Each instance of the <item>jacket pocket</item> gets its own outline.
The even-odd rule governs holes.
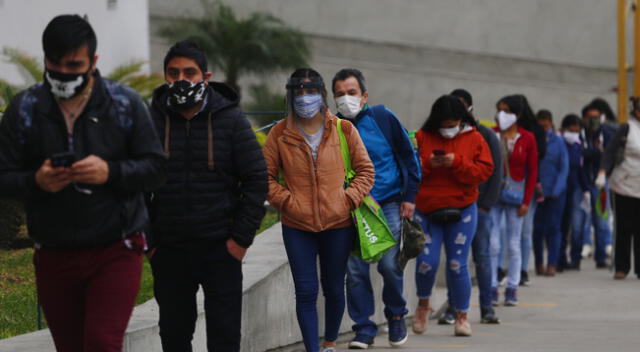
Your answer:
[[[322,219],[323,223],[330,225],[343,221],[349,218],[351,211],[351,202],[348,197],[345,191],[341,188],[337,196],[329,198],[325,204],[326,206],[324,210],[325,217],[326,218]]]

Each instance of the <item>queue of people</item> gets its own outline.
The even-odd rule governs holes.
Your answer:
[[[382,254],[376,267],[384,282],[382,296],[390,346],[401,347],[408,339],[406,316],[410,313],[403,287],[404,269],[399,263],[404,223],[415,219],[423,230],[425,243],[415,262],[416,305],[410,325],[415,334],[425,334],[433,310],[431,296],[444,246],[448,306],[438,323],[454,325],[455,336],[470,336],[471,279],[468,259],[472,252],[479,292],[481,323],[500,324],[494,307],[500,304],[499,287],[505,285],[504,306],[517,306],[519,287],[529,285],[529,255],[533,250],[536,275],[554,276],[565,270],[579,270],[594,228],[596,267],[608,268],[608,249],[613,244],[610,220],[615,215],[614,279],[624,279],[631,270],[631,249],[633,245],[636,275],[640,278],[640,239],[632,212],[640,205],[640,185],[634,171],[640,169],[640,100],[634,99],[630,122],[619,126],[605,100],[596,99],[582,110],[582,116],[566,115],[557,131],[551,112],[542,109],[535,116],[525,95],[507,95],[496,102],[495,129],[484,126],[473,115],[473,95],[461,88],[436,99],[415,136],[416,148],[394,111],[383,105],[370,105],[365,76],[352,67],[338,71],[330,83],[337,114],[330,112],[328,90],[321,75],[312,68],[297,68],[285,82],[287,117],[272,128],[262,149],[248,120],[239,108],[239,95],[227,85],[212,80],[203,51],[193,42],[181,41],[172,46],[164,58],[164,84],[156,89],[149,109],[133,90],[99,76],[96,36],[88,22],[79,16],[63,15],[53,19],[43,33],[45,80],[14,97],[0,125],[0,195],[25,199],[29,232],[36,244],[34,259],[38,295],[58,351],[120,351],[139,285],[144,253],[152,265],[155,297],[159,306],[159,334],[164,351],[191,351],[197,313],[196,291],[204,289],[208,351],[240,351],[242,294],[242,261],[264,214],[265,199],[282,214],[282,234],[294,284],[297,318],[306,351],[334,352],[345,308],[354,323],[349,349],[368,349],[378,335],[378,326],[371,319],[375,309],[369,262],[353,254],[360,242],[353,214],[369,195],[377,201],[395,244]],[[324,296],[324,332],[320,333],[317,303],[320,287]]]

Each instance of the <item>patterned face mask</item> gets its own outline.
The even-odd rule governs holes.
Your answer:
[[[48,84],[53,95],[61,99],[69,99],[78,95],[87,85],[90,72],[91,69],[84,73],[75,74],[67,73],[62,73],[54,70],[46,69],[44,75],[46,84]]]
[[[169,84],[169,97],[168,103],[174,108],[180,110],[188,109],[193,107],[204,100],[206,90],[206,86],[204,80],[199,82],[193,82],[186,80],[181,80]]]
[[[314,117],[321,109],[323,105],[323,100],[321,94],[315,93],[317,94],[310,94],[298,96],[294,97],[294,110],[297,116],[306,119],[310,119]]]

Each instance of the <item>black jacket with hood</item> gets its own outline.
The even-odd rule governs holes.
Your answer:
[[[0,124],[0,195],[24,199],[29,234],[36,242],[46,247],[69,248],[89,248],[107,245],[145,228],[148,224],[148,216],[143,193],[151,191],[163,182],[165,173],[164,165],[165,159],[146,106],[134,91],[117,83],[104,79],[96,71],[92,93],[83,112],[74,123],[72,146],[64,118],[47,84],[39,83],[21,93],[13,99]],[[57,193],[46,192],[36,185],[35,174],[45,160],[54,154],[72,150],[77,160],[93,154],[108,162],[109,168],[108,182],[102,185],[69,185]],[[80,190],[91,190],[90,195]]]
[[[168,105],[168,86],[164,85],[155,90],[152,105],[152,116],[168,159],[167,183],[152,194],[150,205],[152,216],[151,232],[156,245],[189,246],[208,241],[220,241],[232,238],[241,246],[248,247],[252,244],[255,233],[265,212],[264,204],[268,189],[266,167],[261,148],[249,122],[238,107],[239,99],[237,93],[223,83],[209,82],[203,109],[188,121]]]

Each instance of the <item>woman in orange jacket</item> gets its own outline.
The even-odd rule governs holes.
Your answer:
[[[413,329],[416,334],[425,332],[430,306],[430,299],[437,272],[442,243],[444,244],[447,260],[447,275],[452,297],[450,304],[456,309],[455,335],[468,336],[472,333],[466,317],[470,302],[471,284],[468,268],[469,251],[476,230],[478,186],[491,176],[493,169],[493,163],[490,150],[483,137],[477,130],[475,121],[456,97],[445,95],[436,100],[429,116],[422,128],[416,134],[422,166],[422,179],[416,200],[416,216],[423,228],[426,238],[425,250],[417,257],[416,283],[419,302],[413,322]]]
[[[296,70],[291,76],[287,85],[287,104],[290,111],[288,117],[273,127],[264,146],[264,153],[268,171],[269,185],[268,201],[282,214],[283,238],[295,286],[297,317],[307,351],[316,352],[319,348],[316,303],[318,292],[317,257],[320,262],[321,280],[325,301],[325,332],[322,352],[334,352],[345,305],[344,284],[347,261],[356,238],[356,232],[350,212],[359,206],[374,184],[374,167],[355,127],[347,121],[340,122],[348,144],[353,168],[357,174],[346,187],[345,174],[337,129],[337,118],[327,109],[326,98],[327,94],[322,77],[314,70],[305,68]]]

